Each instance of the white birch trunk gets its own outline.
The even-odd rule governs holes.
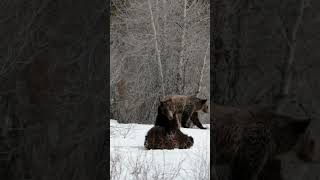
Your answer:
[[[161,85],[162,94],[163,96],[165,95],[164,86],[164,81],[162,65],[160,55],[160,51],[158,46],[158,42],[157,35],[156,27],[153,14],[150,0],[148,0],[148,4],[150,13],[151,21],[153,31],[154,39],[155,48],[158,64],[160,73]]]
[[[178,71],[178,76],[177,80],[178,86],[178,94],[182,94],[183,92],[183,88],[182,90],[183,84],[182,79],[184,75],[183,72],[183,59],[185,47],[185,40],[186,28],[186,24],[187,6],[187,0],[184,0],[183,18],[182,32],[181,41],[181,49],[179,58]]]
[[[197,96],[199,95],[201,91],[201,87],[202,87],[201,85],[203,80],[203,76],[204,70],[206,66],[206,62],[208,51],[209,53],[210,45],[210,40],[209,40],[205,53],[203,60],[202,68],[200,74],[200,78],[198,84],[198,88],[196,92],[196,96]]]

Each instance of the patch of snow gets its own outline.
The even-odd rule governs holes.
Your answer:
[[[118,124],[118,121],[113,119],[110,119],[110,125]]]
[[[209,129],[204,130],[195,128],[193,129],[181,128],[181,131],[186,134],[193,137],[194,141],[194,145],[189,149],[157,150],[146,150],[144,146],[145,135],[154,125],[136,124],[123,124],[119,123],[115,120],[111,120],[110,125],[110,136],[110,173],[112,179],[140,180],[141,179],[172,179],[176,180],[210,179],[209,175],[210,169],[209,165],[210,161],[210,133]],[[209,127],[209,123],[204,126]]]

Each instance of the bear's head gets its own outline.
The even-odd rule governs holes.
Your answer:
[[[163,115],[169,119],[169,120],[173,120],[174,118],[175,110],[176,112],[174,104],[173,105],[172,100],[168,99],[170,100],[163,100],[159,99],[160,101],[160,105],[158,107],[158,113],[159,115]]]
[[[207,103],[207,99],[203,99],[197,98],[196,101],[196,111],[201,111],[205,113],[208,113],[209,112],[208,108],[209,110]]]

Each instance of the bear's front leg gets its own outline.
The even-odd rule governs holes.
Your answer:
[[[191,127],[190,118],[192,114],[193,107],[191,106],[185,106],[185,108],[183,112],[182,111],[181,120],[181,126],[185,128],[189,128]]]
[[[204,127],[203,126],[200,121],[198,116],[198,112],[193,112],[195,113],[192,113],[191,119],[192,123],[196,125],[198,128],[203,129],[208,129]]]

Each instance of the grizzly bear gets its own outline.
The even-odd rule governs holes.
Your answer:
[[[231,180],[253,180],[260,179],[259,176],[264,169],[270,163],[275,163],[276,156],[288,152],[293,149],[299,139],[305,132],[310,123],[310,119],[298,119],[288,116],[275,113],[266,109],[251,109],[245,110],[213,104],[213,116],[210,117],[213,142],[215,147],[215,161],[217,165],[227,164],[230,168]]]
[[[145,140],[144,145],[146,149],[172,149],[176,148],[183,149],[187,149],[194,145],[192,144],[194,143],[193,138],[182,133],[179,129],[172,131],[168,132],[165,127],[157,126],[155,126],[149,130],[145,138]]]
[[[165,109],[166,112],[163,114],[167,116],[169,120],[176,119],[178,120],[178,124],[185,128],[190,128],[192,125],[192,123],[201,129],[206,129],[201,123],[199,120],[198,113],[200,111],[207,113],[208,113],[208,107],[207,103],[206,105],[207,99],[201,99],[194,96],[174,95],[170,96],[168,96],[161,98],[160,99],[160,106]],[[167,124],[162,122],[158,122],[158,118],[155,125],[162,125],[166,126]]]
[[[178,120],[177,114],[175,113],[174,112],[174,108],[171,104],[171,103],[161,101],[159,106],[158,107],[158,113],[156,117],[155,126],[159,126],[166,127],[166,130],[169,131],[173,131],[180,128],[180,123]]]

